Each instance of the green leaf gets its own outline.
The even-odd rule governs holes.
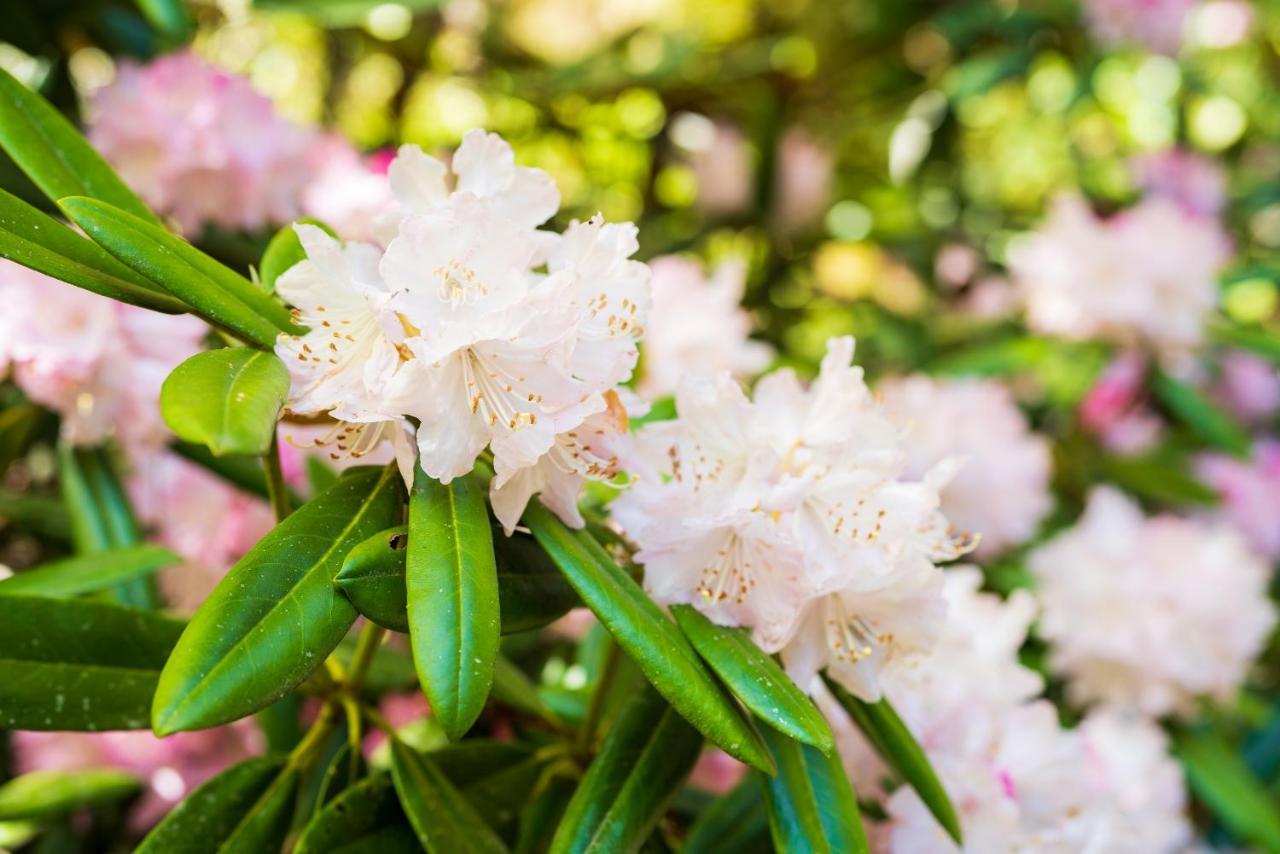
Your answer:
[[[524,761],[531,756],[531,748],[526,745],[489,739],[476,738],[454,743],[448,743],[430,752],[431,761],[455,786],[462,790]]]
[[[508,850],[491,828],[487,826],[472,806],[429,758],[411,749],[397,738],[391,738],[392,776],[400,802],[422,845],[433,854],[450,854],[460,851],[499,854]]]
[[[682,631],[709,666],[749,710],[780,732],[828,753],[834,749],[834,742],[828,725],[812,701],[800,691],[773,659],[762,651],[743,630],[715,625],[696,609],[686,605],[677,605],[670,609]]]
[[[20,573],[0,582],[0,595],[37,595],[53,597],[73,596],[110,588],[123,582],[148,575],[162,568],[178,563],[182,559],[167,549],[151,545],[144,545],[99,552],[43,565]]]
[[[565,812],[550,849],[553,854],[591,852],[637,851],[696,764],[702,742],[701,735],[680,717],[655,691],[645,688],[627,704],[580,783]]]
[[[421,850],[416,837],[401,807],[390,774],[380,772],[346,789],[318,812],[303,831],[292,854],[355,854],[362,851],[371,854],[412,854]]]
[[[329,761],[323,772],[321,779],[316,791],[316,808],[322,807],[330,802],[337,796],[358,783],[369,772],[364,757],[358,745],[353,750],[351,742],[342,745]]]
[[[734,757],[771,774],[772,764],[759,736],[705,668],[681,632],[587,532],[572,531],[536,501],[528,509],[523,520],[585,602],[659,692],[704,735]]]
[[[280,523],[231,569],[193,617],[163,671],[152,711],[153,727],[159,735],[228,723],[273,703],[302,682],[340,642],[357,616],[353,607],[333,588],[333,579],[350,547],[397,520],[401,510],[399,477],[393,467],[353,471]]]
[[[492,683],[501,634],[496,565],[484,492],[472,477],[456,478],[446,486],[431,478],[418,465],[409,504],[409,537],[406,552],[406,585],[409,632],[417,672],[436,719],[452,741],[462,737],[482,712]]]
[[[167,815],[142,841],[134,854],[227,854],[232,851],[278,851],[288,829],[293,792],[297,784],[297,772],[287,769],[285,757],[269,756],[247,760],[232,767],[203,784]],[[257,849],[246,846],[250,843],[261,843]]]
[[[133,271],[97,245],[51,217],[13,195],[0,189],[0,256],[73,285],[115,300],[167,313],[183,313],[188,307],[151,281]]]
[[[0,68],[0,145],[48,198],[55,202],[67,196],[84,196],[101,200],[150,222],[159,223],[158,219],[126,185],[69,121],[41,96],[27,88],[6,71]]]
[[[115,769],[93,769],[80,771],[37,771],[14,778],[0,786],[0,821],[26,820],[61,814],[80,808],[108,803],[135,795],[141,788],[139,781],[132,775]]]
[[[1217,736],[1209,732],[1184,734],[1177,739],[1175,751],[1186,771],[1189,784],[1196,795],[1235,836],[1271,852],[1280,852],[1280,812],[1275,798],[1251,772],[1241,759]]]
[[[542,854],[547,851],[575,789],[574,781],[555,776],[545,787],[543,791],[530,800],[522,811],[519,821],[518,833],[513,850],[514,854]]]
[[[47,730],[104,730],[145,728],[148,710],[162,666],[182,630],[182,623],[152,612],[83,599],[30,596],[0,596],[0,726],[12,729]]]
[[[1153,379],[1153,392],[1167,409],[1209,445],[1232,454],[1243,457],[1248,455],[1250,446],[1250,436],[1232,417],[1208,400],[1195,388],[1162,372],[1157,372]]]
[[[272,349],[280,332],[296,333],[287,309],[252,284],[169,232],[100,201],[79,196],[59,200],[61,210],[96,242],[123,263],[150,280],[156,281],[192,308],[194,313],[264,349]]]
[[[315,19],[330,28],[359,26],[366,20],[370,11],[381,4],[381,0],[254,0],[254,7],[261,9],[305,15]],[[401,5],[415,12],[438,8],[444,0],[402,0]]]
[[[576,593],[533,539],[520,533],[509,537],[494,533],[493,545],[498,564],[497,576],[502,634],[510,634],[544,626],[558,618],[580,602]],[[356,547],[349,553],[335,582],[361,613],[374,622],[393,631],[408,632],[407,599],[405,576],[407,526],[402,525],[378,533]]]
[[[147,19],[156,29],[173,40],[179,42],[185,41],[189,34],[192,22],[186,11],[183,0],[134,0]]]
[[[779,851],[830,852],[834,854],[869,852],[855,795],[837,754],[825,755],[811,746],[798,742],[767,728],[763,734],[778,770],[775,777],[762,777],[768,809],[769,825],[775,848]]]
[[[690,828],[681,850],[681,854],[717,854],[722,851],[731,851],[737,854],[768,854],[773,851],[763,798],[762,786],[759,775],[749,774],[730,792],[708,806]]]
[[[824,674],[824,682],[882,758],[909,783],[940,824],[957,844],[962,844],[962,832],[957,815],[946,791],[939,780],[922,748],[886,698],[874,704],[864,702],[851,694],[839,684]]]
[[[543,701],[531,679],[506,657],[500,655],[495,662],[492,692],[495,700],[511,708],[529,715],[553,722],[557,720],[555,716]]]
[[[324,230],[332,237],[338,237],[330,228],[320,221],[310,217],[303,217],[279,230],[272,238],[263,254],[259,271],[259,284],[268,293],[274,293],[277,279],[285,272],[299,262],[306,259],[306,254],[294,226],[303,223],[316,226]]]
[[[170,373],[162,386],[160,404],[165,423],[182,439],[208,446],[215,455],[262,455],[268,451],[275,433],[278,415],[289,392],[290,378],[286,366],[272,353],[241,347],[206,351],[188,358]]]
[[[0,519],[5,525],[33,533],[43,538],[69,543],[72,537],[71,521],[61,501],[50,497],[0,490]]]

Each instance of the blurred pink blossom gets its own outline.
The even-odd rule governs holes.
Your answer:
[[[1138,44],[1154,52],[1172,55],[1178,53],[1183,43],[1188,16],[1198,0],[1084,0],[1085,18],[1091,32],[1098,41],[1107,46],[1122,46],[1128,44]]]
[[[1240,351],[1231,351],[1221,359],[1221,374],[1214,390],[1215,396],[1239,418],[1247,422],[1256,423],[1264,421],[1275,415],[1280,406],[1280,371],[1268,360]]]
[[[251,721],[246,720],[233,725],[214,729],[179,733],[160,739],[148,731],[126,731],[95,733],[46,732],[15,732],[12,737],[18,773],[53,770],[70,771],[110,766],[136,774],[147,788],[130,817],[130,828],[135,832],[145,831],[194,789],[227,767],[262,752],[261,734]]]
[[[1238,44],[1247,37],[1255,19],[1255,10],[1250,0],[1210,0],[1201,4],[1195,11],[1192,18],[1192,33],[1197,44],[1211,48],[1226,48]]]
[[[424,694],[420,691],[386,694],[379,700],[378,711],[392,728],[399,729],[430,715],[430,706]],[[371,729],[365,736],[363,747],[367,757],[387,741],[387,735],[379,729]]]
[[[934,274],[939,284],[951,288],[959,288],[971,281],[981,268],[982,256],[973,248],[961,243],[950,243],[940,248],[934,260]]]
[[[62,282],[7,261],[0,261],[0,367],[11,367],[14,381],[32,400],[62,415],[62,436],[75,444],[95,444],[113,435],[129,446],[158,446],[169,436],[159,413],[159,392],[164,379],[181,361],[200,350],[207,327],[193,316],[168,316],[121,303]]]
[[[179,612],[192,612],[208,595],[226,571],[272,528],[274,517],[265,502],[238,490],[201,467],[167,450],[136,456],[127,488],[139,520],[153,531],[156,541],[171,548],[186,559],[186,564],[160,573],[159,581],[167,602]]]
[[[1139,353],[1131,350],[1120,353],[1104,371],[1080,404],[1078,412],[1083,428],[1097,436],[1104,446],[1119,453],[1134,454],[1149,449],[1158,441],[1164,424],[1155,413],[1146,407],[1143,387],[1147,371],[1146,359]]]
[[[1227,179],[1225,171],[1217,161],[1196,153],[1180,149],[1170,149],[1137,157],[1132,164],[1137,182],[1148,194],[1168,198],[1179,204],[1188,214],[1212,219],[1220,214],[1227,201]]]
[[[1220,454],[1205,454],[1196,462],[1197,475],[1221,496],[1223,516],[1247,539],[1254,550],[1272,560],[1280,559],[1280,440],[1264,439],[1255,444],[1251,460],[1246,461]]]
[[[363,159],[345,139],[328,133],[317,140],[309,152],[313,177],[302,192],[301,205],[304,213],[325,223],[346,240],[372,241],[375,220],[391,207],[393,201],[387,173],[389,159],[379,155]]]
[[[716,795],[727,793],[740,782],[748,770],[745,765],[717,748],[710,748],[703,752],[695,765],[688,781],[690,785]]]
[[[816,222],[824,213],[830,198],[834,160],[830,150],[818,143],[803,128],[793,127],[784,132],[778,144],[775,196],[775,216],[784,230],[800,230]]]
[[[188,235],[207,225],[252,230],[289,221],[299,215],[301,194],[312,178],[311,150],[318,134],[282,118],[268,98],[255,91],[248,80],[217,68],[189,50],[166,55],[146,65],[121,63],[115,81],[92,93],[87,104],[88,131],[91,142],[153,209],[174,219]]]
[[[700,209],[709,214],[724,215],[741,212],[749,206],[754,192],[754,153],[745,136],[739,129],[727,123],[716,122],[708,147],[695,152],[691,158],[690,164],[695,174],[698,190],[697,204]]]

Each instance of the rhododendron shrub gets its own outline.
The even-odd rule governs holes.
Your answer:
[[[1077,4],[726,3],[421,2],[66,2],[33,13],[18,3],[0,29],[0,851],[842,852],[1012,854],[1280,850],[1275,559],[1280,555],[1280,294],[1275,111],[1275,10],[1234,0],[1082,0]]]

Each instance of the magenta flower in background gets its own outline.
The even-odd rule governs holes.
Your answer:
[[[1132,167],[1138,184],[1147,194],[1171,199],[1191,215],[1212,219],[1221,213],[1227,202],[1227,180],[1225,171],[1217,161],[1196,153],[1180,149],[1170,149],[1141,156],[1133,160]]]

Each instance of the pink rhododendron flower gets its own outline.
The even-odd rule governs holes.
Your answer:
[[[1254,550],[1272,560],[1280,559],[1280,443],[1272,438],[1255,443],[1251,460],[1246,461],[1222,454],[1204,454],[1196,463],[1196,475],[1219,493],[1222,501],[1221,515],[1246,538]]]
[[[1138,184],[1150,195],[1171,199],[1192,215],[1211,219],[1218,216],[1226,204],[1227,182],[1225,171],[1217,161],[1196,153],[1179,149],[1170,149],[1141,156],[1135,159],[1132,165]]]
[[[1236,690],[1275,622],[1275,610],[1265,595],[1271,569],[1227,526],[1166,515],[1146,518],[1136,503],[1110,487],[1097,487],[1090,494],[1085,512],[1077,524],[1031,552],[1028,563],[1043,607],[1039,633],[1052,644],[1050,666],[1068,680],[1068,692],[1078,702],[1101,701],[1154,716],[1187,712],[1202,695],[1226,700]]]
[[[953,457],[964,461],[955,477],[942,489],[941,510],[952,523],[981,537],[976,553],[985,557],[1030,538],[1052,506],[1049,484],[1052,460],[1048,440],[1030,430],[1027,421],[1006,387],[995,380],[961,379],[945,381],[918,375],[881,383],[877,388],[889,418],[906,430],[907,476],[920,477],[939,461]]]
[[[194,234],[206,225],[251,230],[289,221],[300,214],[303,189],[313,180],[311,153],[317,133],[281,118],[269,99],[254,90],[248,80],[215,67],[189,50],[166,55],[146,65],[121,63],[115,81],[91,94],[87,107],[88,135],[92,143],[151,208],[175,220],[185,233]]]
[[[261,753],[263,748],[259,731],[251,721],[246,720],[233,725],[207,730],[179,733],[160,739],[148,731],[126,731],[95,733],[54,732],[16,732],[12,734],[17,773],[37,771],[72,771],[104,767],[114,767],[136,774],[145,787],[144,794],[130,816],[130,825],[134,832],[145,831],[202,783],[233,764]]]
[[[364,241],[375,240],[375,228],[379,218],[394,204],[387,172],[389,161],[385,154],[364,159],[345,139],[329,133],[317,139],[308,153],[312,166],[312,176],[302,191],[300,205],[302,212],[324,223],[346,239]]]
[[[681,377],[690,373],[711,376],[725,370],[737,378],[749,378],[766,367],[771,357],[771,347],[748,337],[752,327],[751,317],[740,305],[745,288],[746,270],[742,264],[731,262],[721,264],[709,278],[704,276],[698,262],[670,255],[651,261],[652,310],[643,350],[643,372],[638,391],[652,399],[673,394]]]
[[[1217,304],[1216,271],[1229,259],[1230,243],[1215,223],[1186,214],[1175,202],[1155,196],[1107,220],[1097,217],[1082,198],[1070,195],[1058,198],[1042,228],[1009,248],[1009,265],[1026,304],[1028,325],[1039,332],[1075,339],[1106,339],[1126,346],[1145,345],[1167,362],[1176,362],[1202,344],[1206,320]]]
[[[1196,5],[1198,0],[1084,0],[1085,19],[1094,37],[1104,44],[1113,46],[1135,43],[1155,52],[1175,55],[1182,46],[1189,14]]]
[[[1120,454],[1136,454],[1155,446],[1163,430],[1163,423],[1157,414],[1146,405],[1144,386],[1148,370],[1146,359],[1137,351],[1129,350],[1121,353],[1105,369],[1080,404],[1078,412],[1081,424],[1086,430],[1096,435],[1105,447]]]
[[[783,133],[776,152],[777,164],[775,178],[775,219],[784,230],[793,231],[810,226],[822,217],[830,200],[834,162],[833,154],[825,147],[817,142],[802,128],[792,127]]]
[[[1239,418],[1250,423],[1264,422],[1274,416],[1280,408],[1280,372],[1274,363],[1260,357],[1241,351],[1231,351],[1224,355],[1221,361],[1221,374],[1213,390],[1215,396]]]
[[[754,189],[755,155],[743,132],[729,123],[717,122],[714,126],[714,132],[707,146],[693,153],[690,164],[694,172],[698,188],[697,207],[710,215],[728,215],[742,211],[750,205]]]
[[[709,748],[701,754],[690,775],[688,784],[712,794],[721,795],[727,793],[739,784],[748,771],[747,766],[717,748]]]
[[[159,390],[167,374],[187,357],[201,350],[207,327],[194,317],[165,315],[118,302],[56,280],[8,261],[0,261],[0,296],[5,308],[0,314],[0,370],[8,364],[15,382],[31,399],[62,416],[62,435],[74,444],[96,444],[113,435],[127,445],[155,447],[169,436],[159,413]]]

